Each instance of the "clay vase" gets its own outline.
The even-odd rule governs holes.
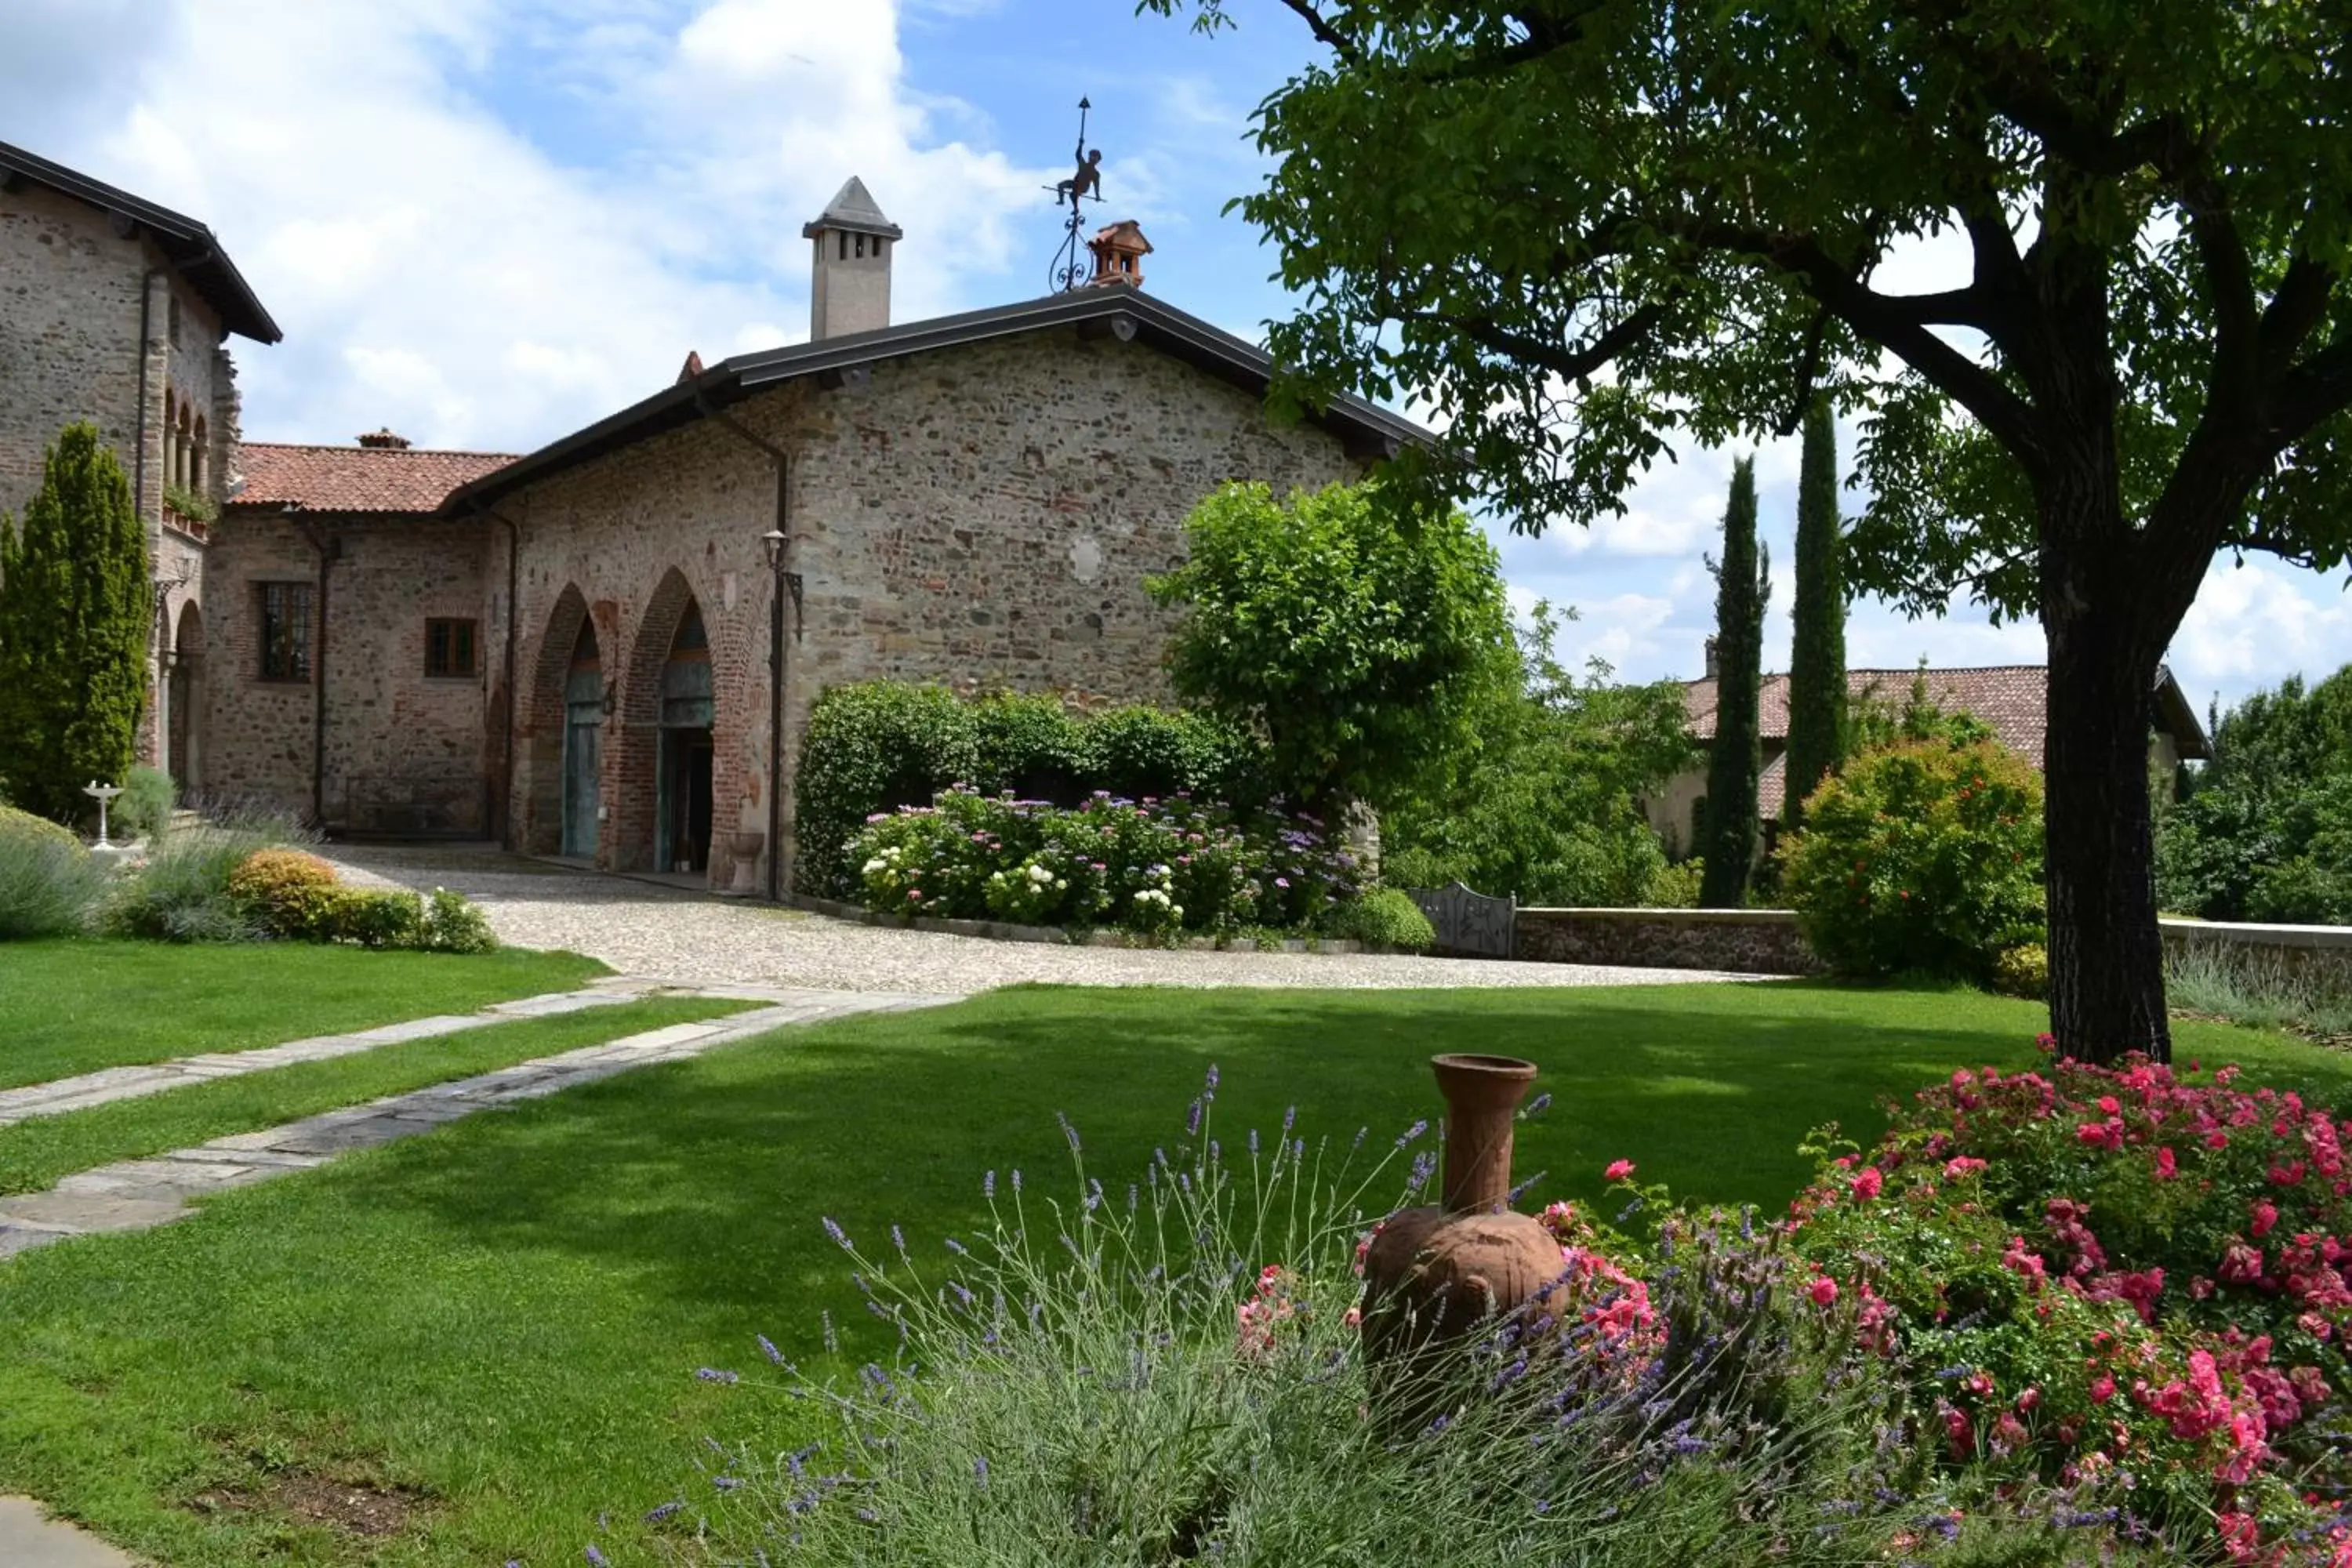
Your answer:
[[[1512,1058],[1459,1054],[1435,1056],[1432,1063],[1448,1110],[1441,1206],[1413,1207],[1391,1215],[1365,1255],[1362,1340],[1371,1390],[1397,1419],[1412,1424],[1424,1418],[1444,1383],[1445,1348],[1500,1317],[1525,1309],[1530,1324],[1541,1321],[1543,1303],[1562,1282],[1561,1247],[1537,1219],[1507,1210],[1516,1110],[1537,1073],[1534,1064]]]

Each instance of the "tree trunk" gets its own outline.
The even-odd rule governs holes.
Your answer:
[[[2147,767],[2149,707],[2162,641],[2149,642],[2138,605],[2109,582],[2105,614],[2046,600],[2044,618],[2050,644],[2045,773],[2047,929],[2053,1032],[2063,1055],[2105,1064],[2135,1050],[2167,1063],[2171,1054],[2156,900]]]

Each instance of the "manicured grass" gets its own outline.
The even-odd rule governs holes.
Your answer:
[[[488,1071],[526,1060],[673,1025],[718,1017],[755,1007],[757,1003],[673,996],[593,1008],[566,1015],[494,1025],[439,1037],[385,1046],[361,1054],[190,1085],[165,1093],[0,1127],[0,1194],[43,1190],[64,1175],[119,1160],[140,1158]]]
[[[1521,1131],[1519,1171],[1553,1173],[1529,1198],[1598,1196],[1601,1164],[1621,1155],[1689,1194],[1781,1205],[1804,1173],[1792,1147],[1810,1125],[1834,1118],[1865,1137],[1878,1125],[1872,1103],[1972,1063],[2030,1064],[2039,1010],[1971,995],[1789,986],[1538,992],[1352,993],[1008,990],[953,1008],[844,1021],[629,1075],[223,1198],[185,1224],[135,1237],[76,1241],[0,1264],[0,1490],[29,1490],[175,1568],[289,1563],[575,1564],[593,1538],[616,1563],[651,1560],[643,1511],[677,1495],[698,1503],[700,1436],[793,1444],[803,1410],[752,1385],[765,1370],[751,1336],[764,1331],[794,1358],[821,1358],[820,1308],[843,1326],[849,1359],[887,1351],[817,1221],[829,1214],[883,1253],[895,1220],[921,1258],[981,1215],[980,1173],[1025,1168],[1031,1195],[1067,1189],[1068,1152],[1051,1113],[1066,1109],[1084,1134],[1087,1162],[1117,1192],[1160,1144],[1181,1146],[1185,1108],[1212,1061],[1223,1068],[1213,1130],[1230,1151],[1297,1103],[1302,1133],[1384,1150],[1405,1123],[1437,1110],[1423,1058],[1444,1048],[1506,1052],[1537,1059],[1554,1107]],[[2339,1103],[2352,1100],[2352,1058],[2242,1030],[2184,1026],[2181,1054],[2236,1059]],[[420,1499],[397,1534],[369,1540],[297,1520],[276,1505],[316,1477],[415,1489]],[[742,1370],[743,1387],[698,1383],[701,1365]]]
[[[493,1002],[573,989],[608,970],[596,961],[571,953],[510,950],[465,956],[284,943],[220,947],[98,940],[0,943],[0,1088],[15,1087],[117,1066],[142,1064],[204,1052],[238,1050],[445,1013],[469,1013]]]

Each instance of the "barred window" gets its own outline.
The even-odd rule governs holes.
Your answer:
[[[257,584],[260,636],[260,679],[307,682],[311,675],[310,649],[313,626],[313,587],[308,583],[272,582]]]
[[[429,678],[471,678],[477,674],[478,622],[470,619],[431,618],[426,621],[425,675]]]

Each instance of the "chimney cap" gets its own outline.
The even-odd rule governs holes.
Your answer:
[[[1155,250],[1134,219],[1122,219],[1103,227],[1087,243],[1095,258],[1096,269],[1088,283],[1095,286],[1127,284],[1139,286],[1142,280],[1140,258]]]
[[[408,449],[413,445],[408,439],[392,431],[386,426],[357,437],[358,443],[362,448],[400,450]]]
[[[838,231],[866,234],[894,240],[903,238],[903,230],[886,217],[858,176],[853,175],[845,182],[818,218],[803,226],[803,237],[814,238],[825,232]]]

